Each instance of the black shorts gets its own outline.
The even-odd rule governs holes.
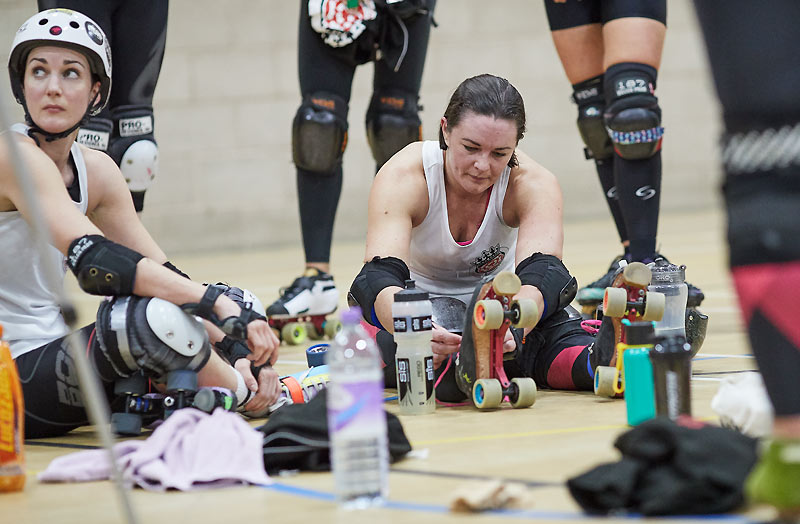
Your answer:
[[[551,32],[590,24],[604,24],[614,19],[638,17],[653,19],[666,25],[666,17],[667,11],[666,0],[567,0],[562,3],[558,3],[553,0],[545,0],[545,6]]]
[[[78,373],[74,362],[68,351],[67,337],[63,337],[15,358],[21,381],[25,406],[25,438],[51,437],[64,434],[75,428],[88,424],[88,419],[79,385]],[[81,349],[86,352],[91,364],[102,382],[107,398],[111,401],[113,394],[114,372],[94,342],[94,323],[81,329],[81,336],[87,346]]]

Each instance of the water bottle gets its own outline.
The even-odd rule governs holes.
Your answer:
[[[650,353],[650,358],[652,363],[655,391],[656,413],[660,416],[666,416],[675,421],[681,415],[691,416],[691,397],[690,392],[691,370],[691,347],[682,336],[664,337],[655,344]]]
[[[404,415],[425,414],[433,413],[435,409],[434,384],[435,376],[431,344],[432,330],[432,305],[427,292],[416,289],[414,280],[406,280],[405,289],[395,294],[392,308],[394,339],[397,345],[396,356],[396,366],[399,412]]]
[[[664,265],[654,265],[651,269],[652,278],[647,290],[663,293],[665,297],[665,308],[662,320],[656,322],[654,334],[658,337],[685,336],[685,313],[688,296],[688,287],[685,281],[685,267],[669,263]]]
[[[655,411],[653,372],[649,354],[653,346],[653,322],[630,322],[624,319],[622,322],[626,340],[622,354],[625,385],[625,397],[627,421],[630,426],[634,426],[655,417]]]
[[[329,367],[327,410],[332,469],[339,503],[347,509],[359,509],[381,504],[388,494],[388,448],[386,415],[383,406],[383,377],[380,354],[373,340],[360,325],[361,313],[359,308],[355,307],[341,313],[342,329],[334,338],[327,353],[327,363]]]
[[[22,490],[26,481],[24,452],[24,399],[17,369],[7,343],[0,339],[0,492],[15,491]],[[0,337],[3,331],[0,324]]]

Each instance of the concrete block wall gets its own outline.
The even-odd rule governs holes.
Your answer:
[[[294,171],[291,159],[291,122],[300,100],[296,71],[298,3],[273,0],[174,0],[170,1],[167,49],[155,97],[156,135],[160,149],[160,172],[147,196],[143,222],[168,253],[224,248],[230,249],[301,244]],[[507,77],[524,95],[528,117],[528,132],[519,147],[559,176],[565,195],[565,220],[597,218],[598,227],[612,227],[592,163],[583,159],[582,146],[575,124],[576,109],[569,99],[571,91],[552,44],[542,3],[537,0],[439,0],[435,17],[440,26],[432,30],[421,95],[424,138],[436,139],[439,119],[454,88],[462,79],[485,71]],[[718,205],[719,169],[717,165],[718,106],[713,93],[702,40],[690,3],[682,0],[669,3],[668,31],[657,91],[664,114],[665,135],[662,210],[671,211]],[[364,130],[364,117],[371,93],[372,64],[357,68],[350,111],[350,139],[344,159],[345,177],[335,232],[335,241],[363,239],[366,229],[366,201],[374,169]],[[7,50],[17,27],[35,11],[35,0],[0,0],[0,41]],[[6,82],[0,82],[4,103],[13,104]]]

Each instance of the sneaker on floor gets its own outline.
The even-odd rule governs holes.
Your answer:
[[[281,289],[279,298],[268,307],[266,311],[268,318],[295,317],[302,315],[328,315],[337,309],[339,297],[332,275],[322,272],[315,268],[307,268],[303,275],[294,280],[290,286]]]
[[[602,303],[605,289],[611,285],[614,275],[620,267],[620,262],[624,260],[624,255],[618,255],[611,263],[606,273],[596,280],[580,289],[575,297],[581,306],[595,306]]]

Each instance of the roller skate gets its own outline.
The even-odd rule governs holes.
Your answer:
[[[521,282],[516,274],[509,272],[501,272],[496,277],[483,280],[476,288],[466,312],[460,351],[456,359],[456,382],[460,390],[472,399],[473,404],[480,410],[496,408],[506,399],[515,408],[531,407],[536,399],[536,385],[532,378],[515,378],[509,381],[504,370],[503,344],[506,332],[512,326],[517,328],[534,327],[538,320],[538,309],[533,299],[511,299],[521,289]]]
[[[140,370],[129,377],[117,380],[114,385],[114,393],[120,401],[114,403],[116,409],[111,415],[111,430],[120,435],[137,436],[142,432],[143,420],[155,420],[163,415],[163,396],[159,394],[149,393],[149,380]]]
[[[266,311],[269,323],[280,339],[290,345],[300,344],[309,337],[316,340],[325,337],[332,339],[341,328],[340,322],[336,319],[327,319],[337,308],[339,296],[331,275],[309,267],[302,276],[294,280],[288,288],[281,288],[280,296]]]
[[[603,321],[593,350],[594,362],[605,362],[603,352],[612,351],[607,364],[597,366],[595,370],[594,389],[596,395],[609,397],[622,396],[624,389],[624,381],[620,345],[625,346],[627,342],[623,322],[658,321],[663,317],[665,305],[665,296],[661,293],[647,291],[651,278],[651,272],[649,267],[643,263],[633,262],[619,269],[613,279],[611,285],[606,289],[602,305]]]
[[[581,313],[585,319],[593,319],[597,317],[597,310],[599,305],[602,304],[605,290],[606,287],[610,287],[616,273],[620,268],[627,264],[627,259],[622,255],[616,257],[611,263],[606,273],[595,281],[580,289],[575,297],[581,308]],[[700,289],[688,282],[687,283],[688,290],[687,305],[687,311],[694,310],[701,304],[704,299],[704,294]],[[643,263],[652,263],[658,265],[662,265],[671,263],[662,255],[656,252],[653,257],[652,261],[647,260]]]
[[[800,522],[800,439],[794,440],[776,440],[769,443],[748,478],[745,487],[746,495],[752,502],[768,504],[776,508],[779,516],[776,522],[787,523],[795,523]]]

